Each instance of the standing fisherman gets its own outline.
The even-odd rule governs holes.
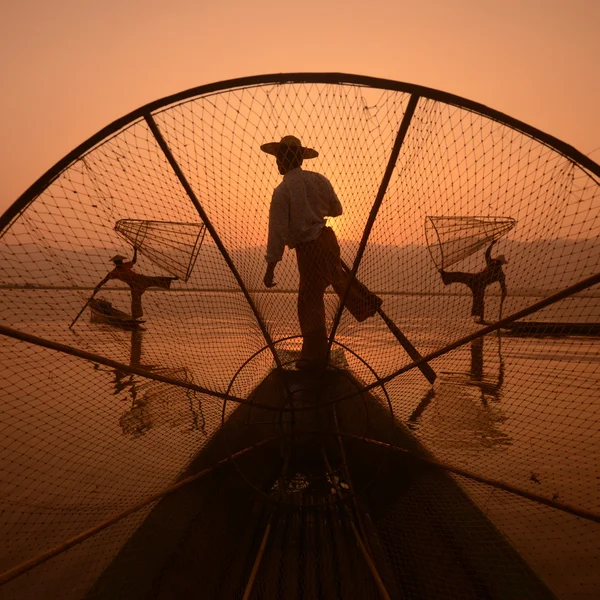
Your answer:
[[[143,316],[141,297],[148,287],[158,287],[169,289],[172,281],[177,279],[177,277],[148,276],[134,272],[133,267],[137,260],[137,247],[134,247],[134,254],[132,260],[124,263],[125,257],[117,255],[110,260],[115,264],[115,268],[95,287],[92,298],[106,282],[112,279],[118,279],[129,285],[131,292],[131,315],[135,320]]]
[[[493,258],[491,256],[491,250],[496,241],[492,241],[485,254],[486,266],[480,273],[454,272],[448,272],[440,269],[440,273],[444,284],[447,285],[454,283],[463,283],[469,287],[473,295],[472,309],[471,313],[476,323],[484,323],[484,297],[486,287],[497,281],[501,287],[501,311],[507,292],[505,280],[505,275],[502,268],[507,261],[503,255]]]
[[[298,317],[303,339],[303,344],[300,359],[295,366],[301,369],[311,369],[324,366],[328,359],[328,346],[324,297],[325,289],[331,284],[339,297],[343,297],[350,283],[350,287],[346,300],[346,306],[353,316],[360,322],[374,315],[382,304],[382,300],[355,279],[351,281],[350,275],[342,267],[339,246],[333,229],[326,226],[326,216],[335,217],[342,214],[342,206],[329,180],[319,173],[303,170],[301,166],[304,159],[316,158],[318,154],[314,149],[303,147],[299,139],[293,136],[285,136],[278,142],[273,142],[262,145],[261,150],[276,157],[277,165],[283,180],[273,193],[270,209],[267,251],[266,255],[267,267],[263,282],[267,288],[273,288],[275,267],[281,259],[286,245],[296,251],[300,279],[298,299]]]

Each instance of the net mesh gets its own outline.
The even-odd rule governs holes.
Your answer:
[[[469,236],[496,240],[494,254],[505,254],[508,293],[501,315],[512,314],[600,272],[600,186],[596,175],[546,141],[472,108],[446,102],[444,96],[419,97],[412,117],[406,116],[412,90],[374,88],[370,85],[289,80],[285,83],[264,82],[195,94],[135,118],[74,158],[25,202],[0,233],[2,407],[0,565],[5,572],[248,446],[256,449],[113,525],[0,587],[0,598],[29,597],[51,589],[55,598],[184,597],[206,584],[214,597],[243,597],[257,556],[262,556],[251,597],[381,597],[368,561],[357,543],[354,525],[391,597],[525,597],[562,597],[597,597],[599,523],[557,508],[560,503],[600,515],[597,475],[600,470],[599,346],[600,290],[597,284],[528,315],[529,330],[510,325],[444,352],[445,347],[480,329],[470,318],[472,296],[466,286],[445,286],[437,270],[455,260],[438,256],[423,224],[436,222],[438,250],[445,245],[438,224],[476,222],[456,246],[462,270],[478,273],[485,265],[482,247],[465,255],[462,244]],[[262,286],[270,198],[280,179],[273,157],[260,151],[260,145],[293,133],[320,155],[302,166],[328,176],[342,203],[344,215],[329,221],[339,240],[343,262],[353,266],[402,121],[407,133],[356,270],[357,279],[383,299],[382,313],[360,324],[344,310],[332,343],[337,373],[348,373],[347,389],[321,385],[319,395],[341,411],[315,420],[306,410],[297,414],[298,443],[325,451],[316,467],[294,464],[283,486],[279,450],[254,446],[267,435],[289,437],[289,412],[257,409],[274,395],[256,391],[278,373],[278,362],[290,375],[302,341],[297,318],[298,269],[292,251],[277,265],[275,289]],[[130,257],[132,244],[140,249],[135,271],[151,277],[179,276],[169,289],[149,288],[143,295],[144,329],[132,331],[91,321],[89,309],[69,328],[118,253]],[[394,324],[422,356],[439,353],[430,363],[438,378],[432,387],[385,319]],[[96,296],[129,313],[131,289],[113,279]],[[304,391],[283,378],[283,408],[310,406]],[[486,320],[493,322],[500,315],[500,287],[493,283],[485,291]],[[324,299],[329,333],[341,299],[329,289]],[[432,461],[506,485],[503,489],[430,465]],[[375,439],[406,450],[386,452],[383,470],[381,449],[356,437]],[[276,509],[266,497],[285,488],[287,497]],[[362,491],[344,503],[342,483]],[[172,157],[166,156],[148,121],[157,127]],[[173,168],[170,158],[180,167],[188,189]],[[526,494],[554,503],[546,506]]]
[[[146,255],[154,263],[186,282],[189,280],[200,250],[205,230],[204,224],[184,223],[177,223],[121,219],[115,225],[115,231],[119,233],[142,253]]]
[[[498,217],[479,218],[475,217],[443,217],[427,216],[425,223],[425,231],[429,249],[437,269],[445,269],[461,261],[494,242],[510,231],[516,224],[513,219]]]

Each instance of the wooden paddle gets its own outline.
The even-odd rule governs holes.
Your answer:
[[[69,326],[70,330],[76,322],[87,307],[97,292],[95,290],[94,292],[86,302],[83,307],[79,312],[72,322]]]

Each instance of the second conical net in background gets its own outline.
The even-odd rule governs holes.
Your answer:
[[[425,220],[425,227],[427,242],[433,261],[438,269],[446,269],[473,254],[506,234],[516,225],[516,221],[509,217],[479,217],[457,216],[452,217],[438,216],[427,216]]]
[[[161,221],[123,219],[116,222],[115,231],[137,248],[139,252],[156,264],[183,281],[187,281],[190,277],[199,253],[205,232],[205,226],[200,223],[184,223]]]

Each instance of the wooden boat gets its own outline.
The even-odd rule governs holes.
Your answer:
[[[142,324],[145,320],[135,319],[129,314],[114,307],[111,302],[103,299],[92,299],[89,304],[90,312],[90,322],[106,324],[124,329],[137,329],[142,328]]]
[[[502,331],[506,334],[518,336],[532,336],[536,337],[551,336],[600,336],[600,323],[579,323],[557,322],[527,321],[518,321],[504,327]]]
[[[372,396],[360,391],[364,386],[347,371],[333,369],[320,375],[285,370],[283,380],[273,371],[256,389],[251,398],[271,407],[283,406],[289,388],[299,409],[294,424],[283,417],[282,429],[272,410],[247,406],[239,407],[205,449],[197,455],[179,480],[191,477],[248,447],[255,448],[163,498],[155,507],[94,584],[86,599],[138,598],[325,598],[329,599],[410,598],[555,598],[526,562],[449,474],[431,464],[426,449]],[[403,450],[389,450],[387,443]]]

